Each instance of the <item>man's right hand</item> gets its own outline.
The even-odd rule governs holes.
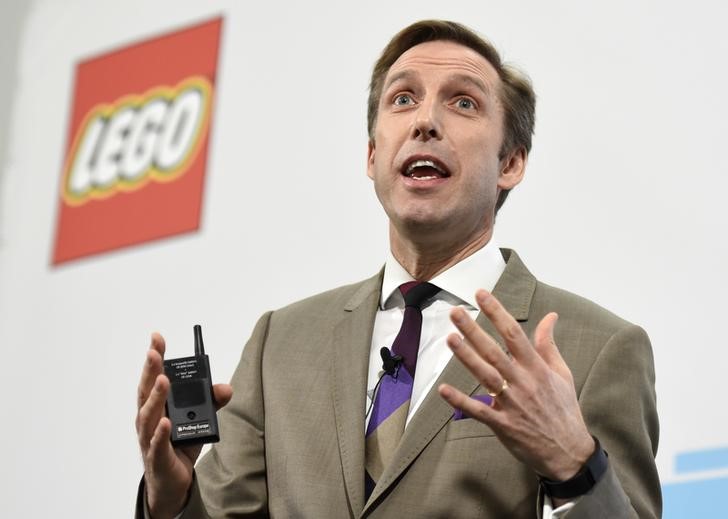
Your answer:
[[[165,414],[165,404],[170,385],[168,378],[164,375],[163,360],[165,349],[165,341],[161,335],[154,333],[151,338],[151,343],[142,372],[138,390],[136,428],[145,470],[144,474],[147,500],[151,516],[155,519],[173,518],[183,510],[191,487],[194,464],[201,451],[201,446],[173,448],[170,441],[171,423]],[[218,409],[228,403],[232,396],[232,387],[227,384],[215,384],[213,388],[214,398]]]

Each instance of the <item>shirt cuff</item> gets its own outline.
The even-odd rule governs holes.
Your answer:
[[[542,515],[543,519],[560,519],[566,516],[567,512],[574,507],[579,498],[575,498],[574,500],[564,504],[554,510],[551,499],[548,495],[544,495],[543,509],[543,513]]]

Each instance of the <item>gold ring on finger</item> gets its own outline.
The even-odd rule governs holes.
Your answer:
[[[505,390],[509,387],[509,386],[506,379],[503,379],[502,385],[501,386],[499,390],[495,392],[493,391],[488,390],[487,393],[490,396],[494,398],[499,396]]]

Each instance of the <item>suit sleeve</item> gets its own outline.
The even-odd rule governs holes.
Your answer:
[[[268,517],[264,429],[265,425],[262,383],[262,362],[264,346],[272,313],[268,312],[261,317],[244,349],[240,362],[232,378],[233,396],[231,402],[218,413],[221,439],[198,463],[189,502],[183,514],[182,519]]]
[[[590,432],[598,438],[609,456],[609,468],[591,492],[580,498],[576,504],[566,515],[569,519],[586,518],[661,518],[661,491],[655,460],[658,442],[659,428],[656,406],[654,363],[650,342],[645,332],[637,326],[629,325],[616,333],[609,339],[595,361],[580,392],[579,399],[583,414]]]

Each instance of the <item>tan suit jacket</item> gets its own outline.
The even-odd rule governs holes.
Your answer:
[[[264,315],[256,326],[232,380],[235,397],[220,414],[221,441],[197,464],[195,485],[184,518],[282,517],[287,518],[410,518],[524,518],[540,516],[539,486],[535,473],[512,457],[488,427],[471,419],[452,421],[453,410],[432,390],[410,422],[393,461],[385,471],[368,502],[364,501],[364,448],[366,380],[372,330],[381,290],[381,274],[361,283],[332,290]],[[654,460],[658,437],[652,351],[645,332],[588,301],[536,281],[514,252],[503,250],[508,265],[493,292],[530,336],[539,320],[551,310],[560,314],[555,339],[573,374],[582,410],[590,432],[598,438],[609,455],[610,469],[589,495],[583,496],[567,517],[574,518],[660,517],[661,504],[660,486]],[[439,378],[468,393],[483,392],[478,384],[456,359],[451,360]],[[481,326],[499,340],[492,326],[482,315],[477,318]]]

